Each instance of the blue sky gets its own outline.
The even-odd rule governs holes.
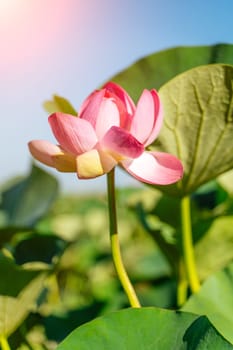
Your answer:
[[[10,177],[21,174],[25,174],[29,171],[31,159],[27,147],[27,142],[32,139],[46,139],[54,141],[47,122],[47,115],[42,106],[42,102],[57,93],[70,99],[73,105],[78,108],[84,98],[104,81],[140,58],[154,52],[176,46],[210,45],[222,42],[233,43],[233,33],[232,24],[233,0],[205,0],[174,1],[170,0],[145,0],[141,1],[125,0],[16,0],[0,0],[0,39],[2,50],[0,58],[1,119],[0,155],[1,163],[0,182],[2,183]],[[46,168],[60,180],[62,190],[75,192],[105,189],[105,177],[86,181],[77,180],[75,174],[62,174]],[[117,185],[133,184],[137,183],[120,171],[117,178]],[[7,10],[3,8],[4,2],[13,4]],[[17,7],[20,1],[25,7]]]

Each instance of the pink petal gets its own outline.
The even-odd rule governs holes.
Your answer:
[[[108,91],[114,94],[118,97],[120,98],[120,99],[124,104],[128,113],[131,114],[133,114],[135,110],[135,105],[133,101],[126,91],[121,87],[115,83],[113,82],[109,82],[103,86]]]
[[[101,103],[103,99],[105,92],[104,88],[103,90],[95,91],[88,96],[83,103],[80,108],[79,113],[79,118],[84,119],[87,121],[95,128],[96,122],[98,116]]]
[[[29,149],[33,157],[44,164],[55,168],[59,171],[64,172],[76,172],[76,161],[74,156],[70,154],[64,152],[60,147],[53,144],[47,141],[43,140],[35,140],[28,143]]]
[[[43,140],[33,140],[28,143],[28,145],[30,152],[34,158],[44,164],[49,166],[54,167],[54,161],[52,157],[56,154],[57,154],[61,153],[61,149],[57,146],[47,141]]]
[[[130,131],[138,140],[146,146],[152,143],[158,134],[161,128],[162,124],[162,111],[159,96],[155,90],[144,90],[138,102],[135,114],[133,118],[131,126]]]
[[[131,161],[127,160],[123,160],[121,163],[126,170],[133,176],[140,181],[151,184],[166,185],[174,183],[180,180],[183,174],[183,168],[181,162],[177,158],[172,155],[166,153],[156,152],[144,152],[141,156]]]
[[[118,110],[119,118],[119,122],[115,123],[108,122],[108,124],[121,126],[122,128],[129,129],[134,111],[135,111],[135,107],[134,103],[128,94],[121,87],[116,84],[112,83],[107,83],[103,89],[94,92],[85,100],[80,109],[79,117],[86,120],[90,122],[95,129],[100,116],[102,113],[101,111],[103,100],[108,100],[115,104]],[[107,130],[107,127],[104,128]]]
[[[116,105],[112,100],[113,99],[108,99],[104,98],[101,103],[96,124],[96,133],[99,140],[103,137],[108,130],[113,126],[119,126],[120,124],[120,116],[119,111]]]
[[[120,158],[124,157],[135,158],[140,156],[144,150],[144,146],[129,133],[125,130],[119,127],[113,126],[105,135],[103,139],[102,139],[100,143],[100,147],[107,150],[115,157]]]
[[[75,155],[80,154],[93,148],[97,142],[97,138],[94,130],[91,124],[87,121],[71,115],[60,113],[53,113],[49,118],[49,122],[53,132],[55,136],[62,148],[66,151]]]

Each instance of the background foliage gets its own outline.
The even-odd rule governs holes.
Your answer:
[[[178,155],[183,162],[185,171],[184,179],[176,185],[160,187],[146,186],[117,190],[119,229],[124,261],[143,307],[139,310],[128,309],[128,302],[116,277],[110,254],[107,211],[106,194],[76,195],[60,195],[57,180],[34,164],[27,176],[13,179],[2,185],[0,199],[0,340],[8,338],[11,349],[24,350],[51,350],[56,348],[60,350],[73,349],[92,349],[179,349],[202,349],[207,348],[232,349],[233,307],[232,291],[233,281],[233,207],[232,172],[224,173],[232,169],[233,71],[233,45],[222,44],[211,47],[176,48],[148,56],[114,77],[136,99],[143,88],[159,88],[165,111],[165,120],[161,135],[151,147]],[[187,300],[181,309],[177,302],[177,284],[179,280],[179,265],[182,254],[182,224],[180,210],[181,202],[185,195],[190,197],[194,247],[198,273],[202,284],[200,291],[193,295],[188,288]],[[74,109],[66,99],[56,96],[51,101],[47,101],[45,105],[50,112],[57,110],[74,113]]]
[[[89,196],[59,196],[33,225],[26,224],[35,215],[28,210],[24,227],[20,226],[9,227],[2,224],[0,234],[4,237],[0,268],[1,280],[1,316],[2,332],[9,336],[13,348],[31,349],[26,344],[33,344],[34,349],[53,349],[76,327],[101,315],[105,315],[128,306],[127,300],[115,275],[109,249],[107,210],[106,198],[103,193]],[[176,254],[179,238],[180,218],[171,216],[171,212],[179,212],[178,200],[153,189],[147,188],[129,189],[119,189],[117,195],[118,201],[119,223],[124,260],[143,306],[153,306],[172,310],[177,308],[176,299],[176,278],[171,264],[156,243],[159,232]],[[206,314],[214,327],[211,332],[215,334],[216,330],[231,342],[232,340],[232,267],[233,235],[231,222],[233,222],[232,210],[233,196],[217,182],[213,182],[193,195],[192,208],[196,255],[199,275],[205,282],[197,295],[191,297],[182,309],[199,315]],[[35,166],[29,176],[17,183],[26,182],[33,184],[31,177],[43,171]],[[175,324],[180,323],[177,331],[182,332],[186,324],[186,315],[184,319],[174,320]],[[18,188],[15,184],[2,193],[2,198],[7,198],[7,194]],[[7,217],[7,210],[2,204],[1,210],[2,218]],[[156,310],[151,309],[151,318],[156,319]],[[194,322],[196,318],[190,315],[189,322]],[[18,319],[14,316],[17,307]],[[52,178],[44,172],[44,177]],[[54,199],[56,190],[54,186]]]

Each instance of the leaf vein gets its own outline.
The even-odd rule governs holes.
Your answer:
[[[197,104],[199,108],[200,114],[200,120],[197,132],[195,143],[195,148],[194,146],[195,151],[193,155],[192,161],[189,172],[189,176],[188,176],[186,181],[185,186],[188,187],[191,181],[193,171],[196,165],[198,158],[199,151],[201,143],[201,138],[200,136],[202,132],[204,123],[205,115],[205,111],[201,105],[199,95],[197,89],[195,85],[193,85],[193,88],[194,94],[196,98]]]

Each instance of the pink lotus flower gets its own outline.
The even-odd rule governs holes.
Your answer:
[[[115,83],[109,82],[101,90],[95,91],[83,102],[78,117],[58,112],[53,114],[48,118],[53,133],[58,142],[58,146],[43,140],[36,140],[29,142],[29,149],[34,158],[47,165],[53,167],[62,172],[76,172],[80,179],[93,178],[107,173],[119,164],[129,173],[137,179],[143,182],[162,185],[174,183],[182,177],[183,171],[181,162],[174,156],[166,153],[146,151],[146,147],[154,141],[160,130],[163,118],[159,96],[155,90],[144,90],[136,106],[126,91]]]

